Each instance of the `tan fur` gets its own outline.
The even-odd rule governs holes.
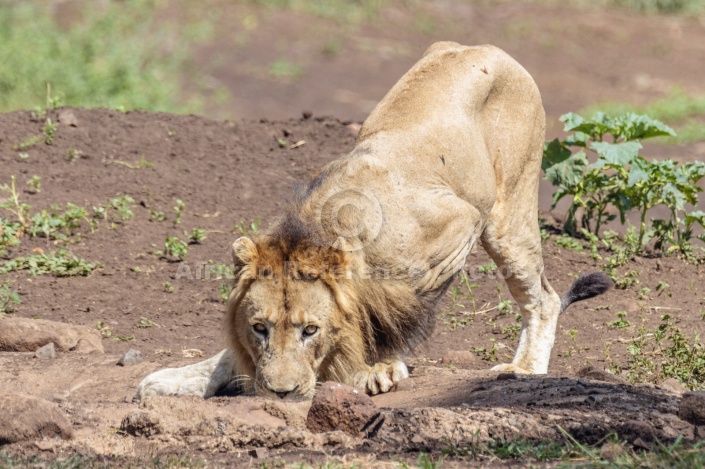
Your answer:
[[[402,357],[433,331],[435,302],[465,263],[465,258],[478,238],[502,271],[512,273],[506,282],[522,311],[523,322],[518,349],[512,364],[499,365],[496,369],[533,373],[546,373],[561,302],[544,277],[537,209],[539,172],[544,138],[545,117],[538,89],[528,73],[504,52],[492,46],[465,47],[448,41],[434,44],[377,106],[362,126],[354,151],[326,166],[298,195],[290,213],[257,239],[240,238],[232,245],[236,277],[228,308],[227,324],[230,350],[202,370],[205,375],[216,366],[233,365],[233,376],[248,375],[247,387],[262,395],[311,397],[317,382],[331,379],[353,384],[370,393],[385,392],[408,374]],[[149,377],[139,386],[142,394],[167,392]],[[310,338],[303,332],[308,325],[319,328]]]

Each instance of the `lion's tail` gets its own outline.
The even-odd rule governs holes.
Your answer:
[[[603,272],[595,272],[583,275],[576,279],[570,288],[561,299],[561,305],[560,312],[561,314],[573,303],[594,297],[602,294],[614,286],[612,279]]]

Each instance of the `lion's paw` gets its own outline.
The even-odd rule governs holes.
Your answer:
[[[409,375],[408,370],[404,362],[400,360],[395,360],[390,363],[377,363],[368,370],[357,373],[354,378],[353,382],[355,387],[371,395],[388,392],[397,383],[403,379],[408,378]]]
[[[493,371],[506,372],[508,373],[511,372],[519,374],[533,374],[529,371],[525,370],[525,369],[513,364],[499,364],[490,369]]]
[[[140,400],[145,397],[152,396],[198,396],[204,398],[209,397],[209,379],[205,377],[184,376],[184,371],[180,368],[168,368],[154,372],[142,380],[138,386],[136,393],[135,400]]]

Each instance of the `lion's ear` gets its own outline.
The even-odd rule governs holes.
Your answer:
[[[257,247],[253,241],[248,238],[243,236],[235,240],[232,245],[232,252],[234,268],[234,273],[237,278],[244,270],[249,269],[253,271],[257,270],[255,265],[258,255]]]

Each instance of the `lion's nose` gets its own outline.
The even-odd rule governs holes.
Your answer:
[[[283,399],[288,395],[295,392],[299,387],[298,385],[293,388],[289,390],[276,390],[268,387],[268,391],[269,390],[275,394],[281,399]]]

